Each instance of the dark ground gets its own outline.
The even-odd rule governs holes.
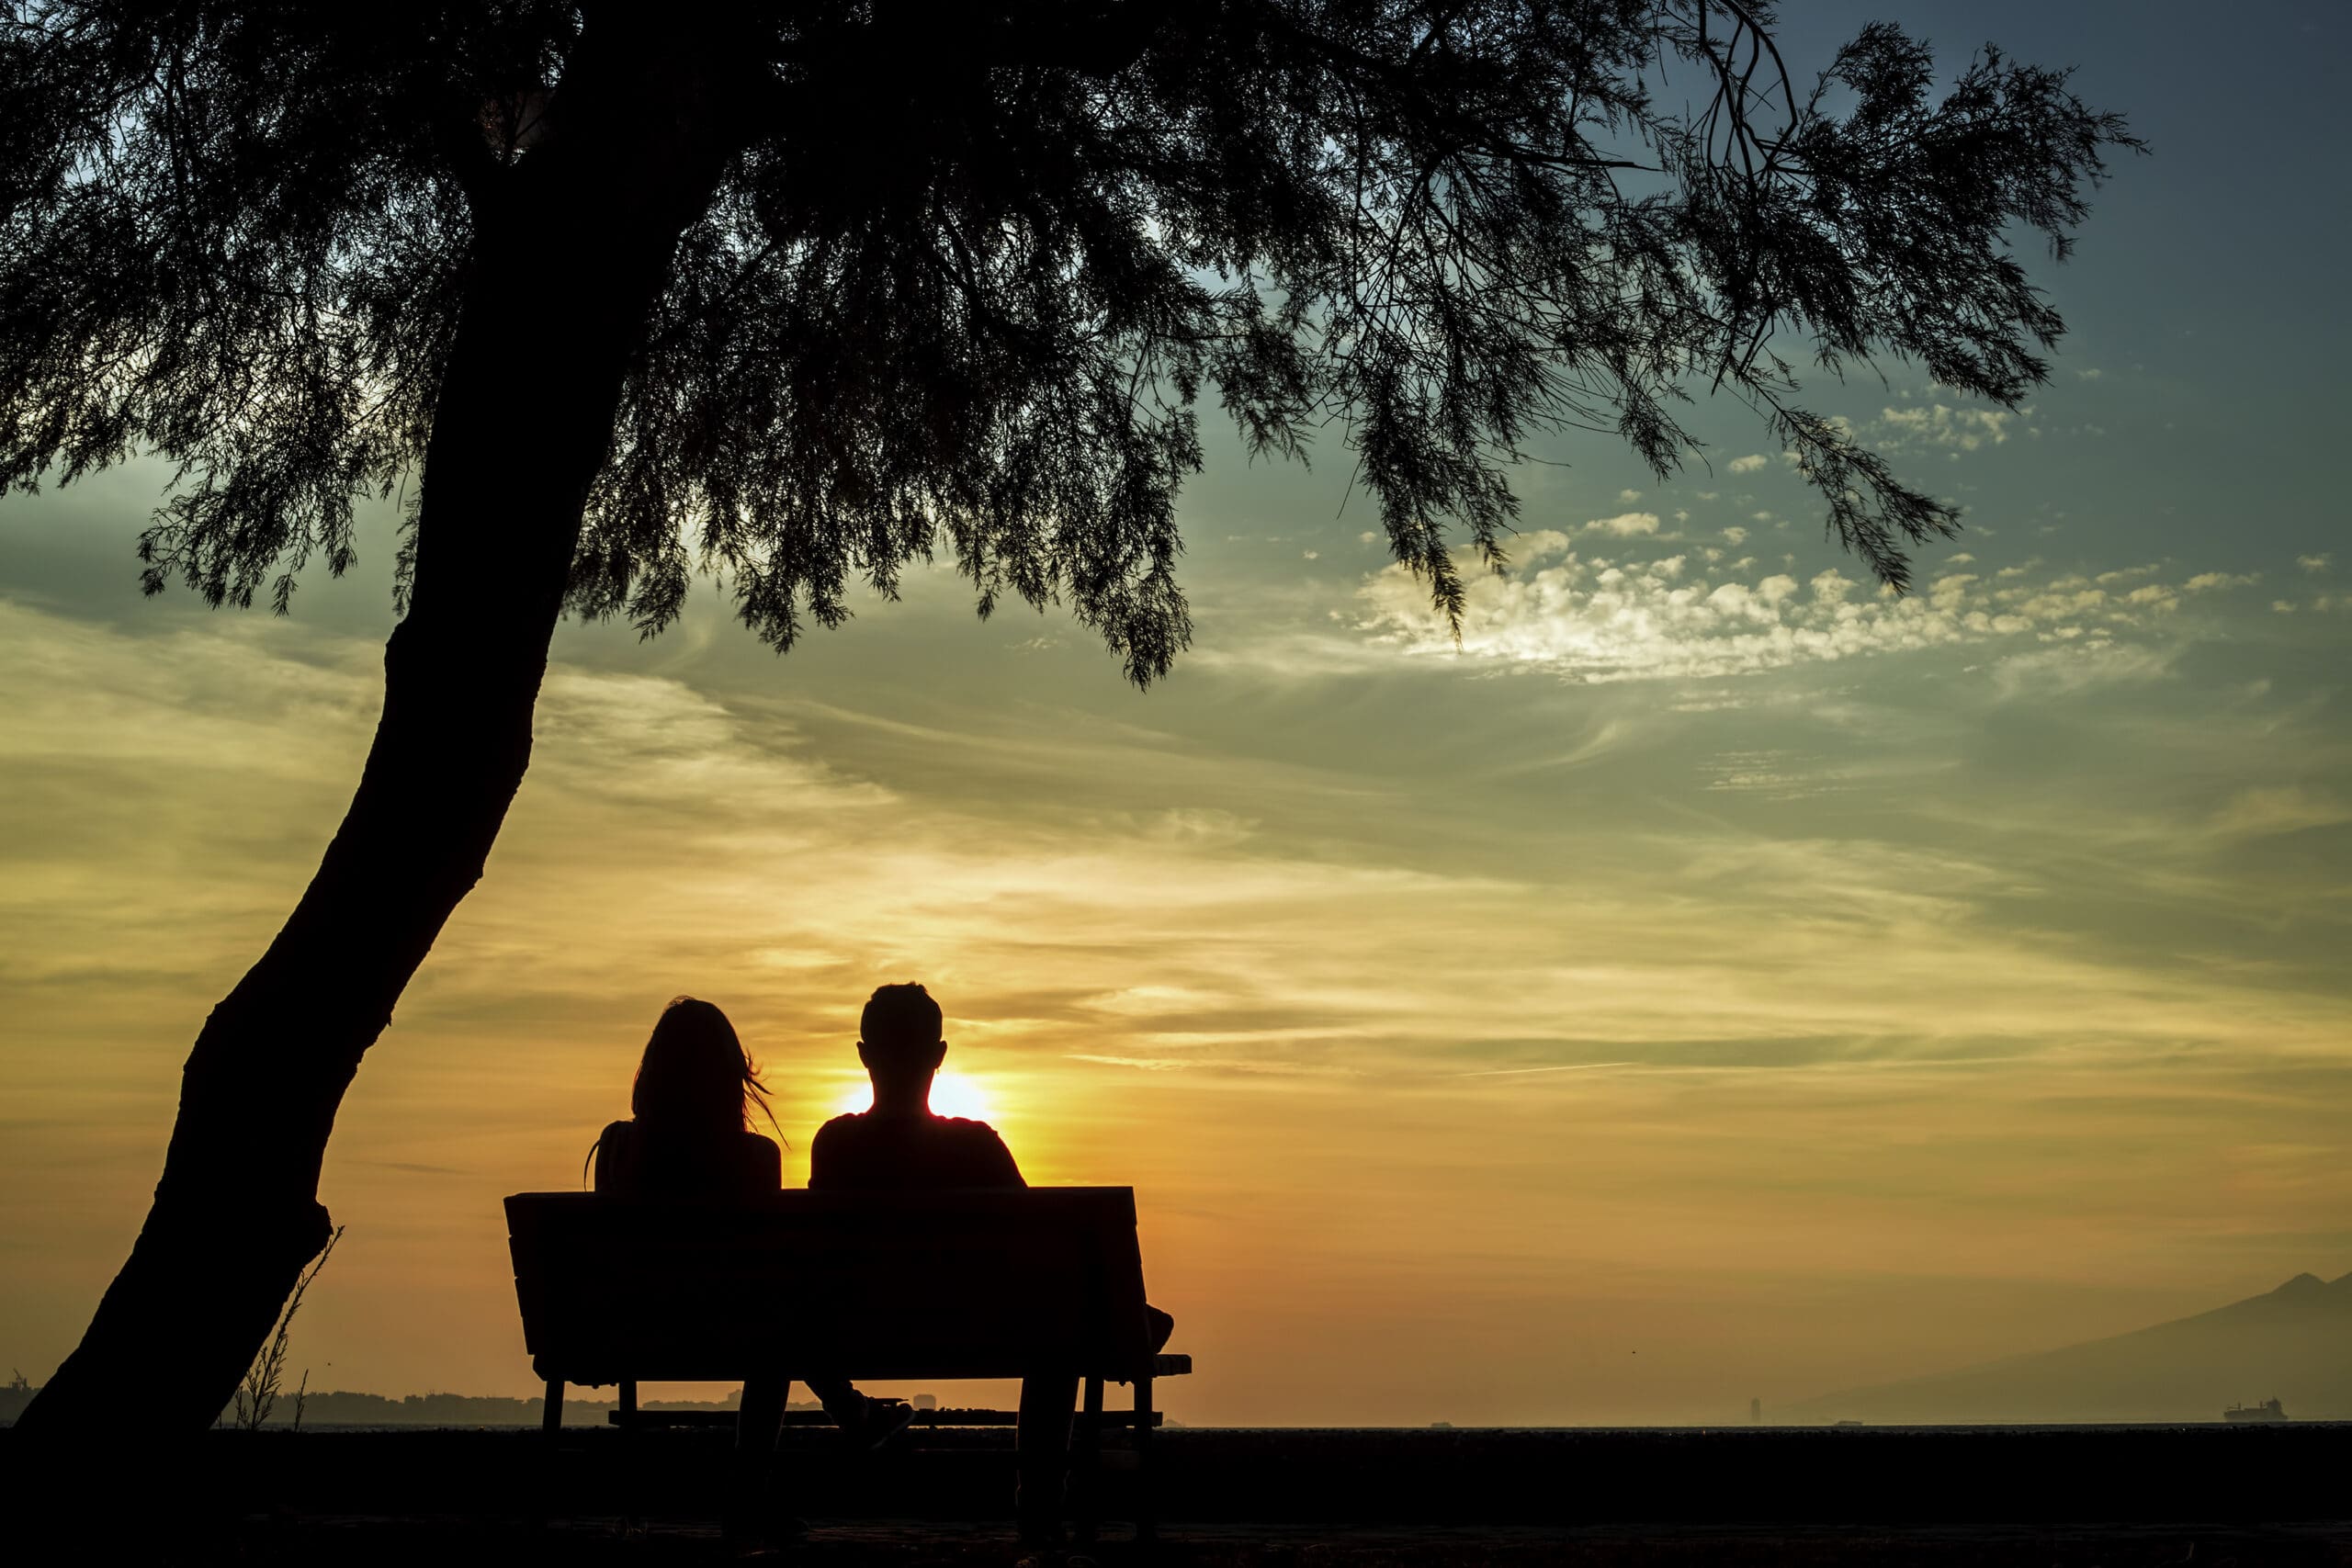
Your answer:
[[[1714,1527],[1669,1524],[1599,1527],[1175,1527],[1149,1551],[1123,1538],[1077,1549],[1067,1568],[1713,1568],[1717,1564],[1778,1568],[2344,1568],[2352,1562],[2352,1527],[2109,1525],[2093,1527],[1917,1526],[1887,1528]],[[732,1562],[737,1558],[707,1522],[657,1519],[626,1529],[617,1520],[576,1520],[542,1530],[458,1521],[303,1520],[242,1536],[231,1562],[378,1566],[534,1562],[651,1568]],[[819,1522],[804,1539],[751,1560],[798,1568],[1011,1568],[1025,1560],[1007,1527],[928,1522]]]
[[[2281,1427],[1465,1430],[1186,1429],[1159,1436],[1164,1540],[1150,1561],[1169,1568],[1427,1568],[1563,1563],[1617,1568],[1711,1564],[2016,1564],[2018,1568],[2352,1567],[2352,1424]],[[108,1462],[112,1508],[76,1508],[57,1481],[21,1494],[36,1458],[0,1430],[0,1483],[11,1495],[7,1517],[57,1526],[56,1550],[17,1561],[113,1560],[444,1565],[472,1562],[660,1564],[729,1561],[716,1527],[730,1439],[725,1431],[569,1432],[551,1466],[535,1432],[378,1430],[210,1434],[198,1451],[161,1467]],[[851,1460],[818,1433],[796,1434],[780,1467],[790,1504],[813,1528],[774,1559],[818,1568],[961,1568],[1013,1563],[1009,1433],[938,1432],[913,1449]],[[1124,1525],[1087,1554],[1107,1568],[1145,1560]],[[1106,1475],[1106,1512],[1114,1521],[1133,1497],[1133,1470]]]

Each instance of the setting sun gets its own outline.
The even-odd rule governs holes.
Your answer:
[[[974,1078],[952,1069],[941,1069],[933,1082],[930,1100],[931,1111],[939,1115],[989,1122],[994,1121],[993,1100]],[[872,1108],[872,1090],[869,1083],[859,1082],[842,1096],[837,1108],[840,1113],[862,1113]]]

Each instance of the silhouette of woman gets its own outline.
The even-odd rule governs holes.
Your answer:
[[[631,1120],[609,1123],[593,1147],[596,1190],[640,1198],[712,1201],[753,1196],[781,1190],[781,1157],[777,1143],[748,1127],[753,1107],[775,1127],[764,1082],[723,1011],[711,1002],[682,995],[666,1005],[647,1043],[631,1090]]]
[[[776,1142],[749,1128],[753,1108],[775,1129],[766,1085],[723,1010],[707,1001],[682,994],[666,1006],[651,1032],[632,1086],[630,1120],[608,1123],[592,1149],[595,1190],[618,1196],[686,1201],[723,1201],[776,1192],[781,1189],[781,1155]],[[779,1378],[747,1378],[738,1419],[738,1488],[747,1493],[755,1487],[781,1427],[788,1385]],[[871,1399],[845,1382],[826,1380],[809,1384],[831,1417],[858,1441],[876,1448],[906,1427],[913,1412],[901,1402]]]

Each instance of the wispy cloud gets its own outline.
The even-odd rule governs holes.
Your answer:
[[[1862,433],[1874,443],[1892,450],[1932,448],[1957,454],[2006,444],[2013,427],[2023,428],[2032,411],[2015,412],[1990,408],[1955,408],[1939,402],[1905,407],[1885,407]]]
[[[1586,533],[1598,533],[1618,537],[1633,537],[1657,534],[1661,521],[1657,513],[1646,512],[1629,512],[1610,517],[1589,521],[1583,525]]]
[[[2148,631],[2188,596],[2252,584],[2254,575],[2206,571],[2169,584],[2137,570],[2096,580],[2081,575],[1945,573],[1911,595],[1896,598],[1832,568],[1804,580],[1785,571],[1746,580],[1695,569],[1688,553],[1645,558],[1580,554],[1555,532],[1524,553],[1511,574],[1473,583],[1458,647],[1408,573],[1395,568],[1373,577],[1361,591],[1356,628],[1375,644],[1410,656],[1453,655],[1588,682],[1723,676],[1941,647],[2012,644],[2038,650],[2011,666],[2017,680],[2035,679],[2073,660],[2072,682],[2143,676],[2161,669],[2164,654],[2116,651],[2121,642]]]

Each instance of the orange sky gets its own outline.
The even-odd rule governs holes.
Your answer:
[[[294,1335],[313,1388],[528,1393],[498,1199],[574,1183],[663,1000],[688,990],[723,1004],[772,1073],[795,1183],[813,1129],[854,1090],[856,1009],[877,981],[924,979],[947,1005],[952,1054],[1035,1180],[1135,1184],[1151,1292],[1202,1368],[1165,1397],[1187,1422],[1720,1421],[1844,1386],[2113,1333],[2352,1265],[2352,601],[2338,467],[2346,324],[2325,314],[2345,218],[2278,148],[2330,148],[2324,36],[2281,52],[2272,28],[2183,43],[2095,8],[2003,4],[1923,10],[1957,45],[1988,31],[2026,60],[2085,61],[2084,95],[2130,110],[2158,155],[2120,171],[2067,268],[2037,270],[2075,327],[2049,385],[2016,413],[1968,406],[1906,367],[1814,388],[1818,408],[1964,508],[1964,536],[1918,559],[1917,595],[1892,602],[1821,537],[1818,503],[1740,408],[1696,412],[1706,450],[1666,486],[1600,439],[1522,471],[1523,528],[1508,574],[1475,584],[1458,650],[1385,557],[1337,451],[1312,470],[1247,464],[1225,443],[1182,502],[1199,640],[1166,685],[1141,694],[1059,614],[974,619],[969,591],[934,573],[776,660],[706,591],[657,642],[609,626],[560,630],[531,773],[491,863],[359,1075],[327,1159],[323,1196],[347,1232]],[[200,1021],[291,908],[348,795],[376,714],[395,517],[367,512],[351,578],[307,577],[287,621],[139,598],[131,547],[164,476],[143,464],[0,507],[0,1362],[40,1382],[68,1350],[135,1232],[166,1140],[179,1066]],[[2260,116],[2214,117],[2211,83],[2272,81]],[[1860,22],[1831,5],[1791,23],[1801,53]]]
[[[2046,681],[2031,638],[1862,653],[1838,665],[1576,685],[1333,638],[1363,671],[1276,682],[1239,649],[1148,697],[1122,692],[1083,649],[1018,650],[1034,627],[973,626],[935,582],[803,661],[726,663],[713,626],[645,654],[572,631],[542,704],[538,761],[492,862],[361,1072],[329,1156],[324,1197],[349,1231],[297,1335],[317,1387],[528,1393],[496,1203],[503,1192],[573,1185],[663,999],[688,989],[724,1004],[773,1076],[795,1185],[814,1128],[855,1091],[855,1010],[874,983],[922,977],[948,1006],[952,1058],[1036,1181],[1131,1182],[1140,1190],[1149,1283],[1204,1373],[1168,1395],[1178,1420],[1235,1422],[1714,1420],[1843,1385],[2120,1329],[2267,1287],[2303,1267],[2342,1272],[2352,1198],[2343,979],[2325,954],[2346,915],[2329,864],[2350,813],[2324,782],[2344,741],[2298,693],[2226,679]],[[291,901],[341,805],[373,718],[374,640],[308,623],[163,614],[117,626],[19,604],[0,606],[14,870],[8,887],[6,1343],[16,1364],[45,1376],[128,1243],[158,1164],[184,1042]],[[892,645],[940,670],[1044,665],[1043,696],[986,710],[944,682],[893,697],[866,659]],[[2180,666],[2238,623],[2184,609],[2114,637]],[[2067,770],[2011,754],[2016,727],[2076,736]],[[2164,764],[2186,726],[2209,761],[2187,790]],[[1842,752],[1760,765],[1758,734]],[[2022,766],[2032,785],[1990,801],[1984,779]]]

